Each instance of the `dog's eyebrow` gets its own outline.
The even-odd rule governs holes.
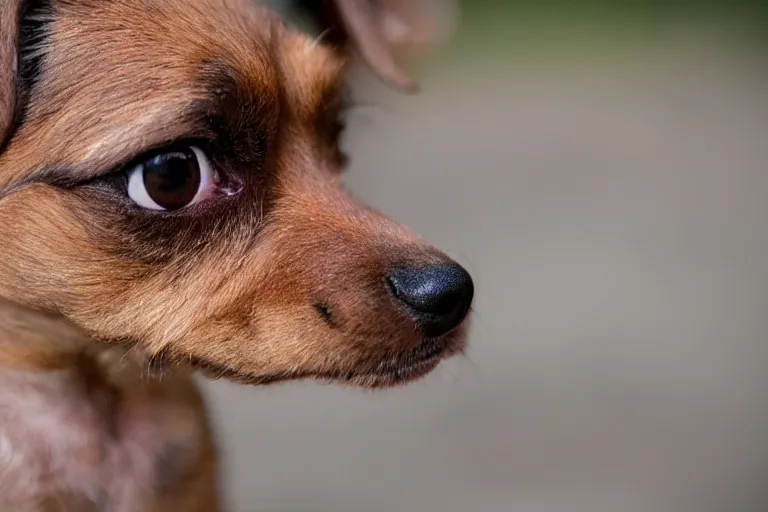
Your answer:
[[[206,125],[206,119],[214,105],[211,97],[191,102],[187,97],[170,101],[162,99],[153,101],[151,105],[131,109],[142,113],[137,116],[121,116],[112,122],[88,127],[75,136],[80,140],[69,141],[70,147],[78,146],[84,148],[67,156],[63,160],[32,173],[9,188],[14,189],[33,183],[44,183],[66,187],[73,186],[114,172],[136,160],[143,154],[182,140],[206,138],[212,135]]]
[[[106,134],[89,146],[83,158],[83,162],[88,162],[99,158],[100,154],[112,152],[129,153],[136,152],[129,150],[135,147],[146,146],[148,140],[150,146],[154,143],[150,141],[167,139],[171,136],[178,136],[177,133],[185,129],[190,120],[174,119],[175,115],[171,114],[170,120],[168,113],[175,111],[166,104],[158,103],[147,110],[137,119],[111,125]]]

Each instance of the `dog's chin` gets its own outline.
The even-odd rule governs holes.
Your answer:
[[[371,364],[364,364],[344,370],[283,372],[271,374],[253,374],[246,371],[226,367],[204,360],[193,358],[190,364],[210,378],[217,379],[222,378],[252,385],[262,385],[297,380],[311,379],[325,382],[373,389],[400,386],[424,377],[436,368],[442,361],[463,351],[466,341],[465,329],[459,329],[445,336],[424,339],[418,346],[411,350]]]
[[[430,373],[444,360],[463,351],[465,343],[465,337],[463,332],[455,332],[443,337],[425,339],[413,350],[380,362],[374,367],[365,367],[351,371],[341,377],[335,376],[317,377],[323,380],[365,388],[380,388],[393,387],[406,384],[419,379]]]

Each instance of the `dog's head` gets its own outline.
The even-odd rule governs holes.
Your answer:
[[[471,278],[460,266],[400,225],[354,199],[343,189],[339,174],[344,158],[339,149],[343,59],[333,50],[287,28],[275,15],[247,0],[2,0],[0,27],[0,238],[0,296],[30,307],[65,316],[99,341],[137,346],[156,359],[188,362],[215,375],[256,383],[307,377],[345,381],[368,386],[392,385],[425,375],[444,357],[462,349],[473,290]]]

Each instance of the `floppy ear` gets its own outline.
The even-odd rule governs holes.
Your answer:
[[[315,9],[322,9],[320,16],[326,29],[330,25],[338,25],[348,40],[359,52],[366,63],[380,78],[402,90],[415,91],[418,87],[400,66],[398,60],[407,54],[423,49],[448,37],[452,31],[458,9],[456,0],[314,0]]]
[[[4,144],[14,127],[16,111],[16,102],[19,60],[18,55],[21,7],[22,0],[0,0],[0,148]]]

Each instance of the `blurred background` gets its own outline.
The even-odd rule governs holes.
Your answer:
[[[763,512],[768,509],[768,57],[768,2],[731,0],[497,1],[464,1],[457,36],[416,69],[424,91],[416,96],[401,95],[382,86],[365,71],[353,72],[354,98],[345,145],[353,160],[345,179],[355,194],[420,232],[466,265],[476,280],[476,311],[468,356],[444,363],[433,375],[406,388],[374,393],[304,382],[256,389],[218,382],[205,385],[224,455],[223,481],[230,510],[237,512]],[[283,10],[288,2],[270,2]]]

